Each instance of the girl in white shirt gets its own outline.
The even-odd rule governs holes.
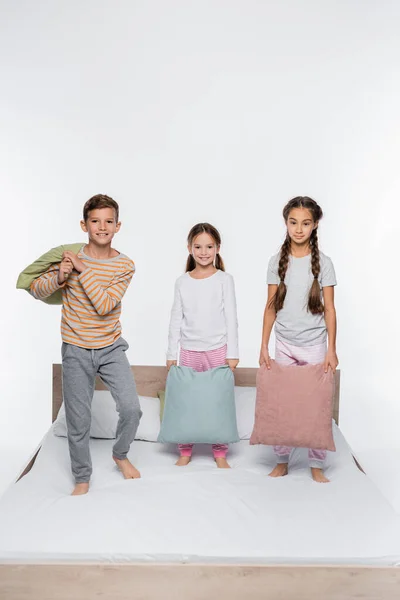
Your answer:
[[[185,274],[179,277],[175,284],[175,292],[170,322],[167,358],[167,368],[177,364],[178,345],[180,345],[179,362],[181,366],[187,366],[201,372],[227,363],[233,371],[238,363],[238,325],[234,282],[232,276],[226,273],[223,261],[220,255],[221,238],[217,229],[208,223],[199,223],[190,230],[187,241],[189,254],[187,261]],[[227,444],[213,444],[214,458],[219,468],[230,468],[226,458],[228,448]],[[181,467],[187,465],[191,459],[193,444],[179,444],[180,457],[176,464]]]

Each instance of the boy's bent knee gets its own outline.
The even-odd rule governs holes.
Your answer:
[[[134,403],[126,405],[120,407],[119,414],[120,418],[124,420],[139,421],[143,413],[142,412],[139,405],[133,404]]]

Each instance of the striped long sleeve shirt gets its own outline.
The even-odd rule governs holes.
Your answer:
[[[135,268],[133,261],[126,256],[122,254],[110,259],[96,259],[86,256],[82,250],[78,253],[78,257],[87,267],[81,274],[74,270],[63,285],[58,284],[59,264],[54,264],[31,284],[31,293],[37,299],[43,299],[61,288],[63,299],[61,326],[62,340],[67,343],[89,349],[96,349],[105,347],[114,343],[121,335],[120,315],[121,311],[121,300],[127,289],[132,278]]]

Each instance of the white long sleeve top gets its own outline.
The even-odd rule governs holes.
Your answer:
[[[195,279],[188,272],[178,278],[175,284],[175,290],[169,330],[167,360],[177,360],[178,344],[184,349],[198,351],[209,351],[227,345],[227,358],[239,359],[238,342],[238,326],[235,290],[233,276],[219,269],[216,273],[204,279]]]

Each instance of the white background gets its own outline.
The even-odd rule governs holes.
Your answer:
[[[340,426],[357,454],[397,447],[400,415],[397,379],[400,337],[398,248],[400,181],[400,75],[400,8],[397,0],[280,0],[226,0],[0,1],[0,137],[2,274],[1,295],[0,479],[9,482],[51,424],[51,364],[60,361],[59,308],[36,302],[25,292],[14,289],[18,273],[36,257],[57,244],[86,240],[79,227],[82,204],[95,193],[108,193],[120,203],[122,226],[114,245],[135,260],[137,272],[123,303],[123,334],[130,343],[129,360],[136,364],[163,364],[174,281],[184,269],[187,232],[195,222],[208,220],[220,229],[223,238],[222,255],[236,282],[240,331],[241,366],[257,366],[265,293],[267,259],[278,250],[285,233],[280,211],[293,195],[312,195],[326,212],[320,228],[321,249],[332,258],[337,271],[338,351],[342,373]]]

